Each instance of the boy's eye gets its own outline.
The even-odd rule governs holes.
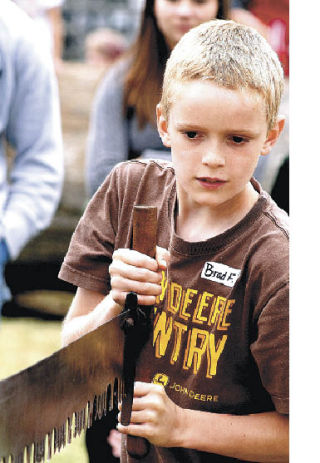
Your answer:
[[[198,134],[197,133],[196,131],[188,131],[184,133],[186,134],[186,135],[189,139],[193,139],[196,138]]]
[[[243,137],[239,136],[234,136],[230,137],[233,143],[237,144],[241,144],[247,141],[248,140]]]

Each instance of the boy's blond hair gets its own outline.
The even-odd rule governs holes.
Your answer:
[[[218,20],[212,20],[194,28],[185,34],[173,50],[167,64],[164,76],[162,97],[160,102],[164,116],[168,119],[170,107],[174,97],[174,88],[176,83],[185,82],[196,79],[213,81],[217,85],[232,89],[247,88],[255,90],[262,96],[266,104],[266,118],[269,130],[273,127],[276,121],[283,88],[283,71],[277,55],[263,37],[253,28],[230,21]]]

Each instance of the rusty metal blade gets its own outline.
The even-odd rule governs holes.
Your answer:
[[[45,359],[30,367],[0,382],[0,462],[12,461],[16,462],[31,461],[44,461],[66,444],[83,429],[91,425],[92,419],[99,418],[113,408],[118,392],[122,388],[121,378],[122,370],[124,335],[118,323],[122,314]],[[97,416],[92,416],[94,402]]]

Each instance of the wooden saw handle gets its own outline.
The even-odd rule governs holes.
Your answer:
[[[133,243],[132,248],[137,251],[147,255],[151,257],[155,257],[157,240],[157,208],[152,206],[134,206],[133,215]],[[127,440],[127,451],[130,456],[137,459],[141,459],[147,455],[149,451],[150,445],[146,439],[128,435]],[[152,310],[147,306],[145,310],[149,312],[148,316],[152,316]]]
[[[139,252],[147,255],[151,257],[155,257],[156,252],[157,236],[157,208],[152,206],[134,206],[133,215],[133,249]]]

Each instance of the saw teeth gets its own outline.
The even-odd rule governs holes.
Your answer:
[[[52,449],[53,435],[53,431],[52,431],[47,435],[48,439],[47,441],[48,443],[47,445],[48,451],[47,459],[50,460],[52,456]]]
[[[40,463],[45,461],[45,441],[43,440],[39,442],[38,442],[35,444],[34,459],[35,462]]]
[[[53,455],[62,450],[65,445],[72,442],[73,437],[79,436],[83,430],[90,427],[95,419],[100,419],[118,405],[118,395],[121,390],[121,379],[115,376],[122,373],[118,367],[117,373],[110,376],[105,382],[106,386],[101,394],[98,394],[94,397],[89,394],[85,397],[88,401],[81,401],[81,406],[86,403],[84,408],[72,413],[67,418],[68,412],[64,416],[62,409],[60,421],[51,420],[48,431],[40,425],[35,407],[29,410],[32,422],[37,430],[35,433],[29,432],[28,440],[25,438],[25,445],[14,446],[16,437],[12,432],[12,442],[8,445],[1,442],[0,457],[0,463],[42,463],[51,459]],[[9,403],[9,387],[16,387],[18,383],[16,378],[21,378],[29,386],[30,380],[36,372],[38,378],[45,370],[43,366],[47,360],[44,360],[12,377],[0,382],[0,390],[4,397],[8,398],[7,402]],[[8,410],[6,415],[0,413],[0,422],[1,426],[9,422],[10,414]],[[59,357],[64,354],[59,352],[51,356],[51,361],[59,363]],[[68,358],[64,361],[63,365],[73,373],[72,366],[67,363]],[[72,378],[76,382],[83,381],[83,376]],[[25,424],[22,419],[22,424],[16,421],[25,432]],[[34,442],[31,441],[35,435],[39,438]],[[79,373],[76,369],[74,374]],[[35,394],[35,399],[39,396]],[[3,444],[5,448],[1,448]]]
[[[89,429],[92,425],[93,421],[93,404],[90,400],[88,403],[88,413],[87,417],[88,416],[87,426]]]
[[[26,463],[30,463],[31,459],[31,446],[26,446]]]
[[[66,442],[71,443],[72,441],[72,420],[69,416],[67,419],[68,436],[68,441]]]
[[[122,386],[121,380],[115,378],[112,384],[108,384],[105,391],[88,402],[86,407],[80,411],[74,412],[72,417],[68,417],[65,423],[49,432],[44,439],[25,447],[24,451],[18,455],[0,458],[0,463],[43,463],[51,459],[53,454],[60,452],[65,445],[71,443],[73,438],[79,436],[84,429],[91,427],[94,420],[100,419],[112,410],[118,406],[118,396]]]

